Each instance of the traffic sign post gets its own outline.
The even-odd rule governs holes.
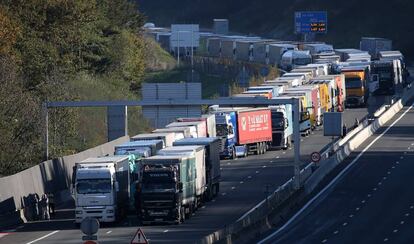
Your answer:
[[[321,160],[321,156],[319,152],[313,152],[311,155],[311,161],[315,163],[317,163]]]
[[[133,238],[131,241],[131,244],[147,244],[149,243],[144,233],[141,229],[142,228],[138,228],[138,229]]]

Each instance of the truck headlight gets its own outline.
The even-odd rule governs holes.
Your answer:
[[[106,213],[114,213],[114,210],[107,210]]]
[[[82,211],[81,210],[77,210],[76,209],[75,214],[82,214]]]

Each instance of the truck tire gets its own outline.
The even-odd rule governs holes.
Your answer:
[[[262,154],[261,153],[261,149],[260,145],[261,147],[260,143],[256,143],[256,150],[255,154],[258,155]]]
[[[236,159],[236,152],[235,147],[232,147],[232,154],[231,159],[234,159],[232,160]]]

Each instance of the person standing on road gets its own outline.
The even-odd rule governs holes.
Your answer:
[[[39,220],[40,215],[40,211],[38,210],[40,210],[39,203],[40,199],[38,194],[36,192],[33,196],[32,202],[32,206],[33,212],[32,210],[33,215],[33,217],[32,215],[33,220]]]
[[[344,124],[342,128],[342,138],[344,138],[347,134],[347,127],[345,123]]]
[[[48,207],[49,203],[48,199],[46,194],[44,194],[43,193],[42,198],[40,202],[41,210],[41,216],[43,220],[50,220],[49,209]]]
[[[52,215],[56,214],[55,213],[55,205],[54,194],[51,192],[47,194],[47,195],[49,202],[49,213]]]

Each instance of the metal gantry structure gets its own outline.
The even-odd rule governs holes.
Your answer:
[[[45,142],[46,158],[48,159],[49,154],[48,149],[49,145],[48,118],[48,110],[52,108],[79,107],[104,107],[123,106],[127,107],[134,106],[174,106],[217,105],[225,107],[239,107],[243,106],[264,107],[279,105],[291,104],[293,111],[293,128],[294,150],[294,171],[295,187],[300,188],[300,133],[299,98],[279,98],[267,99],[263,97],[247,98],[238,98],[228,97],[230,98],[208,99],[191,100],[183,99],[170,99],[148,100],[136,100],[114,101],[77,101],[47,102],[43,103],[45,128]]]

